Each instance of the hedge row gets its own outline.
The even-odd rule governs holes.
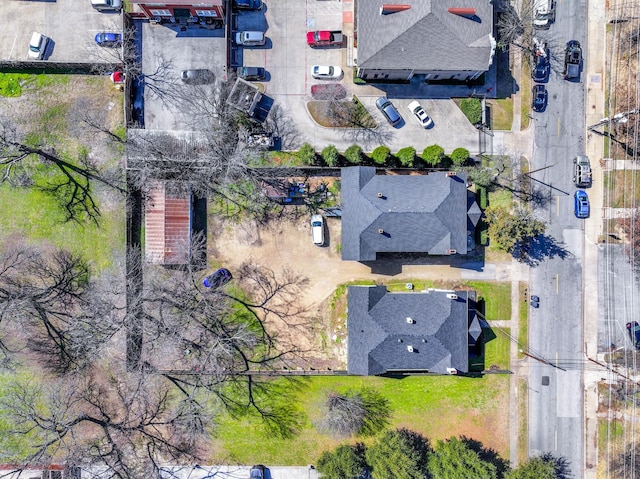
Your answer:
[[[417,155],[415,148],[410,146],[403,148],[392,154],[390,149],[385,146],[380,146],[374,149],[369,155],[364,152],[361,147],[355,144],[351,145],[341,154],[334,145],[327,146],[318,154],[310,144],[304,143],[297,153],[298,160],[304,165],[329,166],[329,167],[355,165],[364,165],[371,164],[379,166],[402,167],[418,167],[423,166],[438,167],[463,166],[469,159],[469,151],[464,148],[457,148],[449,155],[445,154],[444,149],[438,145],[430,145],[423,150],[421,155]]]

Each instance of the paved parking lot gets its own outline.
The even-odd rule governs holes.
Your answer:
[[[179,29],[161,25],[153,25],[142,22],[142,71],[148,76],[147,83],[156,85],[155,88],[146,87],[144,107],[145,128],[150,129],[179,131],[198,129],[198,125],[193,123],[198,113],[186,102],[180,104],[173,101],[185,96],[198,97],[211,97],[214,93],[215,83],[195,86],[185,85],[180,79],[180,71],[190,69],[209,69],[217,79],[225,79],[227,74],[225,65],[226,57],[225,39],[222,30],[190,29],[186,32],[180,32]]]
[[[46,59],[61,62],[82,62],[99,60],[103,51],[95,44],[94,36],[101,31],[121,31],[122,25],[121,15],[117,13],[101,13],[92,8],[89,0],[58,0],[54,2],[19,0],[2,0],[0,11],[0,58],[6,61],[27,60],[28,45],[32,32],[37,31],[50,38]]]
[[[353,3],[334,0],[310,0],[304,3],[297,0],[266,1],[267,8],[260,12],[240,12],[233,27],[238,30],[266,29],[267,45],[261,48],[245,48],[238,57],[243,65],[264,67],[270,75],[265,83],[265,93],[270,96],[289,113],[299,130],[300,142],[307,141],[319,150],[331,143],[344,150],[355,141],[349,131],[325,128],[316,124],[309,115],[306,105],[311,99],[310,88],[312,84],[328,82],[315,80],[310,75],[311,67],[316,64],[341,66],[346,73],[341,82],[349,93],[357,95],[378,122],[380,131],[365,148],[371,149],[383,142],[394,151],[406,146],[414,146],[419,153],[426,146],[437,143],[449,152],[458,147],[465,147],[473,153],[478,151],[478,134],[451,100],[420,100],[422,105],[434,121],[435,127],[429,130],[423,130],[406,107],[413,98],[420,98],[420,85],[392,85],[387,92],[376,86],[355,86],[352,81],[352,69],[346,65],[347,56],[346,45],[341,48],[322,48],[314,49],[307,46],[305,36],[307,31],[321,29],[349,31],[343,23],[343,12],[351,7]],[[398,128],[391,128],[375,106],[375,98],[388,95],[406,121]]]

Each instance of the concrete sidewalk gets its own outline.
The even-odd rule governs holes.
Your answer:
[[[588,130],[584,133],[587,138],[585,152],[590,159],[593,171],[593,184],[589,193],[591,204],[591,216],[585,223],[585,241],[583,267],[583,325],[586,358],[597,358],[598,305],[600,292],[597,288],[598,269],[598,237],[602,234],[603,214],[603,173],[601,165],[604,153],[604,142],[602,137],[589,134]],[[585,118],[587,127],[596,123],[605,116],[606,52],[606,9],[605,2],[589,1],[587,7],[588,28],[587,33],[588,55],[585,62],[584,76],[586,93]],[[597,445],[598,423],[597,413],[598,401],[597,383],[601,375],[585,372],[583,376],[584,398],[584,440],[585,445],[583,475],[584,479],[595,479],[597,475],[598,449]]]

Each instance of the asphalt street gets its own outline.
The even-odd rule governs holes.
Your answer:
[[[584,441],[583,436],[583,364],[584,360],[583,323],[583,277],[584,221],[574,217],[573,194],[576,189],[572,182],[572,159],[585,151],[584,132],[584,70],[580,82],[567,82],[562,76],[565,43],[574,38],[586,48],[586,3],[557,2],[556,22],[549,30],[537,32],[537,38],[546,41],[551,50],[552,72],[547,88],[549,92],[549,102],[545,113],[534,113],[535,142],[531,170],[532,183],[546,198],[535,207],[535,214],[548,223],[545,239],[534,246],[531,254],[540,261],[530,270],[530,293],[540,296],[540,308],[531,310],[529,329],[529,353],[537,359],[530,360],[529,407],[529,452],[531,456],[548,453],[564,458],[574,477],[582,477]],[[583,58],[589,54],[583,47]]]

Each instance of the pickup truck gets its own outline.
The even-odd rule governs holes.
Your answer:
[[[565,54],[565,61],[564,78],[570,80],[575,79],[579,79],[580,75],[580,67],[582,52],[579,41],[572,40],[567,43]]]
[[[314,47],[339,46],[343,44],[343,35],[341,31],[335,31],[321,30],[319,31],[307,32],[307,42],[309,46]]]

